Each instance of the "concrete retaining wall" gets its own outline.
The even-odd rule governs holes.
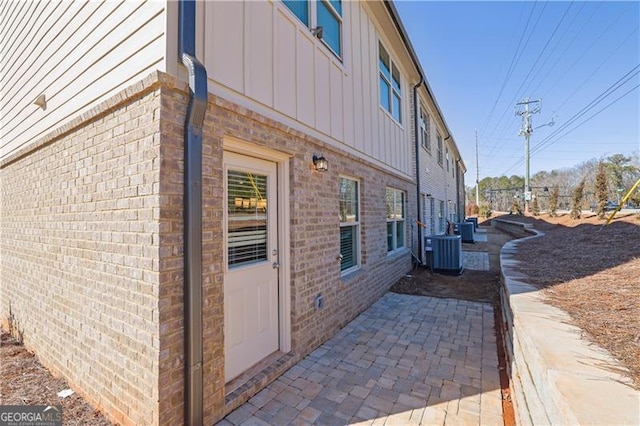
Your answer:
[[[608,352],[584,339],[582,330],[570,324],[571,319],[568,314],[545,303],[542,291],[527,283],[527,276],[517,271],[518,262],[514,257],[519,243],[530,238],[543,237],[544,233],[533,230],[530,226],[512,221],[494,220],[493,225],[501,228],[522,226],[537,235],[506,243],[500,252],[503,280],[501,296],[508,370],[511,380],[511,389],[517,423],[523,425],[564,424],[640,424],[640,393],[630,386],[630,380],[618,373],[624,369]]]

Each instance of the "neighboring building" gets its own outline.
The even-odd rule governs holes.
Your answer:
[[[3,43],[0,47],[0,197],[0,314],[4,327],[21,336],[44,364],[113,420],[125,424],[214,423],[322,343],[371,304],[412,267],[411,248],[419,246],[416,162],[414,87],[425,77],[391,2],[265,1],[243,2],[6,2],[0,10]],[[419,149],[421,193],[426,197],[424,221],[440,233],[444,218],[463,217],[464,164],[430,90],[418,85],[419,103],[429,113],[431,150]],[[328,161],[328,171],[317,171],[314,156]]]

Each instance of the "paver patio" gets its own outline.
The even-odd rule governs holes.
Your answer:
[[[502,425],[502,411],[492,305],[484,303],[388,293],[329,340],[221,421],[219,425],[344,425],[351,424],[374,425],[459,425]]]
[[[464,269],[486,271],[490,270],[489,256],[489,252],[475,252],[463,251],[463,263]]]

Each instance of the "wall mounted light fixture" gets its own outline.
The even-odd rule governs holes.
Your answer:
[[[319,157],[315,155],[313,157],[313,164],[314,164],[317,171],[319,171],[323,172],[328,171],[328,162],[324,156],[322,155]]]

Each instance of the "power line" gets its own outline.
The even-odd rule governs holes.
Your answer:
[[[546,57],[540,67],[540,71],[545,68],[545,66],[560,45],[560,42],[565,39],[565,37],[568,32],[572,27],[577,18],[578,18],[587,4],[587,2],[583,2],[580,8],[576,13],[570,23],[565,27],[564,31],[557,39],[554,45],[549,53]],[[556,66],[550,66],[548,70],[544,76],[540,81],[536,87],[528,93],[535,93],[541,84],[555,67]],[[525,86],[524,92],[527,93],[533,81],[526,87]],[[554,65],[560,61],[556,60]],[[558,56],[562,58],[562,55]]]
[[[631,93],[636,89],[640,87],[640,84],[638,84],[622,95],[617,98],[595,113],[568,131],[561,135],[557,136],[555,141],[547,141],[544,146],[540,145],[534,148],[534,153],[543,149],[551,145],[556,142],[561,138],[569,134],[586,123],[599,114]]]
[[[628,10],[632,3],[621,12],[609,25],[593,42],[589,43],[587,49],[571,64],[559,78],[557,78],[555,83],[548,89],[546,93],[542,95],[544,97],[551,92],[576,64],[580,62],[589,51],[593,49],[599,42],[614,26],[618,21]],[[586,25],[598,9],[601,3],[600,3],[593,13],[589,19],[585,24]],[[577,37],[577,33],[574,37],[574,39]]]
[[[529,77],[533,72],[536,66],[558,30],[560,27],[570,9],[573,5],[573,2],[571,2],[565,11],[560,20],[556,25],[552,33],[548,39],[544,46],[538,55],[534,63],[530,68],[529,71],[516,91],[516,94],[519,93],[522,88],[529,78]]]
[[[525,51],[533,34],[534,33],[547,6],[548,2],[545,2],[542,9],[535,22],[528,36],[522,49],[518,53],[516,60],[516,64],[517,64]],[[497,129],[509,110],[511,105],[514,103],[518,95],[516,92],[516,95],[508,102],[508,106],[503,112],[493,129],[490,133],[489,133],[492,137],[495,132],[496,128]],[[490,152],[491,154],[495,149],[495,145]],[[532,11],[533,14],[533,8]]]
[[[609,55],[583,82],[583,83],[578,86],[569,96],[566,100],[562,102],[556,110],[558,111],[579,91],[609,60],[626,42],[640,27],[636,27]]]
[[[640,66],[640,64],[638,64],[605,90],[566,122],[540,142],[534,147],[534,151],[548,140],[554,137],[566,128],[572,124],[612,94],[629,81],[636,75],[640,74],[640,70],[636,71]]]
[[[626,13],[630,6],[628,6],[618,15],[614,19],[603,32],[599,34],[597,38],[591,43],[589,48],[581,54],[579,58],[566,70],[560,78],[558,78],[552,87],[555,87],[558,83],[589,51],[594,46],[612,29],[617,21]],[[599,9],[602,3],[599,3],[592,13],[587,19],[580,30],[575,35],[563,53],[564,54],[587,25]],[[500,120],[494,128],[491,134],[493,135],[502,122],[503,117],[509,109],[508,105]],[[501,131],[498,136],[503,136],[509,128],[507,121],[503,126]],[[509,104],[510,105],[514,102],[518,95],[517,91]],[[549,89],[542,97],[545,97],[550,91]],[[490,153],[491,154],[495,148],[495,146]]]
[[[619,89],[636,75],[640,74],[640,70],[636,71],[640,66],[640,64],[638,64],[606,89],[579,111],[572,116],[569,120],[541,141],[532,149],[531,153],[538,152],[555,142],[551,140],[557,137],[564,130],[587,113],[596,106]],[[563,136],[571,132],[579,127],[629,94],[634,90],[640,86],[638,85],[633,88],[573,128],[568,132],[562,135]],[[506,174],[517,167],[522,164],[525,158],[521,157],[502,174]]]
[[[521,32],[520,38],[517,45],[512,57],[511,62],[508,68],[498,94],[486,119],[485,118],[485,123],[480,133],[484,133],[489,122],[492,117],[498,102],[512,74],[514,69],[517,64],[516,59],[517,54],[520,48],[521,44],[530,22],[534,11],[537,4],[537,0],[535,1],[526,23],[524,31]],[[520,17],[518,20],[519,23],[525,9],[524,8],[524,2]]]

